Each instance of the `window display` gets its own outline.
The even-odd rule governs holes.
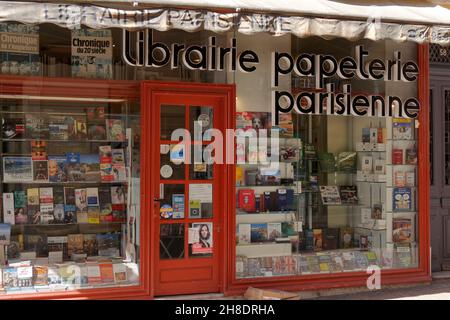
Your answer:
[[[383,269],[413,268],[418,266],[417,211],[417,121],[409,118],[375,116],[371,117],[301,114],[290,112],[280,113],[279,126],[272,126],[271,118],[273,114],[250,104],[252,99],[246,99],[247,105],[241,104],[236,115],[236,127],[238,131],[236,146],[237,163],[236,168],[236,279],[358,271],[366,271],[368,266],[375,265]],[[398,90],[404,95],[415,95],[414,84],[407,86],[354,79],[349,81],[361,96],[392,93]],[[317,39],[309,43],[301,42],[305,50],[315,50],[322,45],[339,57],[354,44],[339,49],[328,41]],[[293,77],[290,90],[294,93],[312,91],[323,94],[327,89],[311,89],[306,85],[311,77]],[[327,77],[327,83],[334,83],[340,93],[345,81]],[[276,130],[275,138],[268,137],[266,146],[261,138],[267,133],[272,136]],[[327,111],[327,97],[321,99],[322,107]],[[279,150],[277,159],[273,157],[275,147]],[[263,159],[271,159],[271,164],[264,163]]]
[[[65,98],[46,101],[30,96],[23,99],[8,98],[2,100],[1,116],[2,120],[2,197],[3,203],[1,231],[0,262],[3,279],[1,290],[5,293],[41,292],[139,284],[136,230],[140,226],[135,214],[139,208],[139,197],[132,196],[133,192],[139,194],[139,154],[140,126],[139,108],[134,103],[104,99],[100,102],[86,99]]]

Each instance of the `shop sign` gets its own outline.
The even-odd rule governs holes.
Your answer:
[[[387,82],[416,82],[419,72],[419,66],[413,61],[405,61],[400,51],[394,52],[393,58],[377,57],[369,59],[370,53],[361,45],[356,45],[352,56],[347,56],[338,60],[333,55],[325,54],[302,53],[295,57],[289,52],[272,52],[271,68],[270,72],[272,80],[272,124],[278,126],[281,114],[294,111],[300,114],[320,114],[354,116],[416,118],[420,108],[420,104],[417,98],[411,97],[404,99],[394,95],[383,96],[379,95],[352,95],[351,80],[356,79],[371,81],[380,80]],[[131,44],[128,32],[124,31],[123,59],[130,65],[156,68],[165,67],[176,69],[183,67],[191,70],[239,72],[248,73],[256,71],[260,60],[257,52],[249,49],[237,52],[237,38],[230,39],[229,45],[224,47],[217,45],[216,36],[209,37],[207,45],[187,45],[179,43],[167,44],[160,42],[154,42],[151,32],[145,31],[139,32],[136,36],[135,50],[131,50]],[[315,84],[315,92],[306,90],[294,96],[291,92],[278,90],[280,78],[288,75],[311,78]],[[338,88],[333,79],[338,79],[343,83],[342,88]],[[133,57],[132,52],[142,53]]]

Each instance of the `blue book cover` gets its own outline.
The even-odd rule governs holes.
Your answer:
[[[264,197],[263,202],[264,200],[264,207],[266,211],[270,211],[271,209],[270,192],[266,191],[263,195]]]
[[[74,152],[68,152],[70,153],[66,153],[66,159],[67,163],[72,164],[79,164],[80,162],[80,153]]]
[[[63,182],[67,181],[65,170],[66,157],[56,156],[48,156],[49,181],[52,182]]]
[[[267,224],[265,223],[261,223],[263,224],[251,224],[251,242],[262,242],[267,241],[268,237]]]
[[[277,199],[278,207],[279,211],[286,211],[287,209],[287,190],[285,189],[277,189]]]
[[[308,250],[314,250],[314,237],[313,230],[311,229],[307,229],[304,231],[305,235],[305,249]]]
[[[172,203],[173,213],[172,217],[176,219],[179,218],[184,218],[185,204],[185,198],[184,194],[173,194],[172,197]]]
[[[412,210],[411,193],[411,188],[403,187],[401,188],[394,188],[393,191],[393,211],[410,211]]]

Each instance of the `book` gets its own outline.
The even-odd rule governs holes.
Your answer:
[[[110,262],[101,262],[100,264],[99,262],[101,281],[101,283],[107,284],[110,283],[114,283],[115,280],[114,279],[113,264]]]
[[[3,286],[6,290],[11,289],[17,288],[18,286],[18,279],[17,268],[11,267],[7,267],[5,268],[0,270],[2,270]]]
[[[87,134],[87,129],[86,116],[84,115],[75,115],[73,116],[72,116],[75,121],[75,127],[76,135],[73,139],[73,136],[72,139],[79,140],[86,140],[88,135]]]
[[[49,262],[50,264],[57,263],[62,263],[64,259],[65,260],[68,260],[70,257],[68,251],[68,237],[66,236],[50,236],[47,238],[49,257]]]
[[[32,161],[31,157],[3,157],[3,182],[29,182],[33,181],[33,168]]]
[[[322,231],[322,229],[313,229],[314,245],[314,251],[321,251],[323,246]]]
[[[25,135],[25,122],[23,118],[15,118],[3,117],[2,120],[2,135],[3,139],[23,139]]]
[[[394,169],[394,186],[399,187],[404,187],[406,184],[406,178],[405,173],[403,170],[399,169]]]
[[[39,204],[37,205],[29,205],[27,208],[28,222],[31,224],[39,224],[41,221],[41,217],[40,206]]]
[[[412,256],[411,243],[394,243],[394,264],[396,267],[403,268],[407,268],[411,266],[412,262]]]
[[[48,284],[48,266],[43,265],[41,266],[34,266],[33,269],[33,280],[34,286],[47,286]]]
[[[20,253],[24,248],[24,243],[23,234],[18,234],[16,235],[10,235],[10,238],[9,243],[7,246],[7,259],[10,260],[15,260],[20,258]]]
[[[64,187],[61,185],[57,185],[53,187],[53,202],[55,205],[58,204],[65,204],[64,199]]]
[[[369,249],[369,243],[368,236],[366,235],[360,235],[359,240],[359,248],[364,251]]]
[[[120,257],[120,234],[116,233],[108,233],[104,234],[97,234],[96,237],[97,237],[98,253],[99,256],[116,257]]]
[[[382,204],[374,204],[372,208],[371,219],[373,219],[378,220],[383,219],[382,212]]]
[[[320,269],[319,260],[318,256],[314,255],[308,255],[307,254],[306,259],[308,266],[308,271],[311,273],[320,273]]]
[[[33,159],[33,181],[36,182],[47,182],[49,181],[48,162],[47,160],[38,160],[34,161]]]
[[[3,193],[2,197],[3,201],[3,222],[8,224],[13,225],[15,224],[15,220],[14,199],[14,193],[10,192],[12,193]]]
[[[27,202],[28,206],[30,206],[39,205],[40,201],[39,190],[39,188],[30,188],[28,189],[27,190]]]
[[[127,181],[127,178],[126,169],[125,165],[119,164],[112,164],[112,167],[113,181],[118,182],[122,182]]]
[[[341,245],[341,248],[350,248],[352,247],[353,239],[353,229],[350,227],[341,227],[340,230],[340,235],[339,237]]]
[[[299,139],[295,138],[290,138],[292,139],[285,139],[283,143],[279,146],[280,160],[283,162],[295,162],[299,161],[300,158],[301,142]],[[265,159],[261,159],[261,157],[260,156],[260,162],[265,162],[264,160],[268,160],[266,156]],[[261,152],[261,146],[257,147],[259,148]],[[266,154],[267,156],[267,151]]]
[[[350,251],[351,252],[342,252],[342,257],[344,269],[344,271],[352,271],[356,269],[356,264],[355,259],[354,252]]]
[[[104,124],[88,124],[88,138],[91,140],[106,140],[107,136],[106,129],[106,125]]]
[[[330,255],[325,253],[318,253],[317,255],[319,262],[319,268],[321,273],[327,273],[332,271],[331,266],[332,263]]]
[[[68,254],[69,258],[74,259],[74,254],[83,254],[84,252],[84,235],[82,234],[68,234],[67,237],[67,242]]]
[[[323,239],[322,246],[324,250],[334,250],[338,249],[339,245],[339,229],[337,228],[325,228],[327,229],[323,229],[323,233],[322,235]]]
[[[125,133],[124,124],[122,119],[106,119],[106,125],[107,139],[113,141],[124,141],[125,139]]]
[[[88,206],[87,217],[88,221],[87,222],[91,224],[99,224],[100,222],[100,207],[98,206]],[[118,222],[120,222],[119,220]]]
[[[375,159],[374,162],[374,173],[377,174],[384,175],[385,173],[385,160],[383,159]]]
[[[281,223],[267,223],[267,236],[269,241],[275,241],[275,239],[281,237],[282,233],[281,227]]]
[[[311,229],[307,229],[303,232],[305,233],[305,250],[310,251],[314,250],[314,237],[313,230]]]
[[[117,148],[119,149],[111,149],[112,163],[114,164],[118,164],[125,165],[125,163],[124,150],[121,148]]]
[[[35,253],[36,253],[36,257],[47,257],[48,255],[47,235],[43,234],[25,234],[24,237],[24,250],[27,251],[31,251]]]
[[[189,217],[192,218],[200,218],[201,216],[201,204],[200,200],[192,199],[190,199],[189,202]]]
[[[400,243],[409,243],[413,241],[412,236],[412,222],[411,218],[396,218],[394,217],[392,221],[392,227],[393,231],[392,238],[393,242]]]
[[[371,138],[370,132],[370,128],[362,128],[362,142],[365,143],[369,143],[370,141],[370,136]]]
[[[413,139],[413,121],[412,119],[404,118],[393,118],[392,121],[392,135],[393,139],[404,140],[409,140]]]
[[[372,156],[363,156],[362,159],[362,172],[367,173],[372,173],[373,169],[373,160]]]
[[[282,113],[284,114],[280,114],[278,127],[280,131],[280,137],[292,137],[294,133],[293,125],[292,114],[288,113]]]
[[[295,222],[293,221],[283,221],[281,224],[281,229],[282,237],[285,237],[294,236],[298,234],[295,228]]]
[[[267,223],[259,223],[257,224],[251,224],[251,242],[262,242],[267,241],[268,237]]]
[[[111,203],[114,204],[125,204],[125,191],[124,186],[112,186],[111,189]]]
[[[66,155],[65,172],[66,170],[67,181],[82,181],[82,175],[80,161],[80,153],[76,152],[67,152]]]
[[[410,148],[412,149],[406,149],[405,154],[405,164],[413,165],[417,165],[417,150],[414,148]]]
[[[95,206],[93,207],[99,206],[99,197],[98,188],[94,187],[96,188],[86,188],[87,200],[87,206]]]
[[[112,149],[110,145],[105,145],[107,146],[99,146],[99,160],[101,164],[108,163],[112,164]]]
[[[6,246],[10,244],[11,232],[11,224],[7,223],[0,223],[0,246],[1,250],[4,250],[3,246]]]
[[[66,120],[66,116],[50,114],[48,118],[49,134],[49,139],[52,140],[68,140],[69,138],[69,125]]]
[[[173,213],[172,217],[175,219],[180,219],[184,218],[185,204],[185,198],[184,194],[172,194],[172,203]]]
[[[393,188],[393,206],[392,204],[393,211],[411,211],[412,207],[411,196],[411,188],[407,187],[399,188],[400,187],[397,187]]]
[[[378,128],[370,128],[370,137],[369,142],[372,143],[378,143]]]
[[[241,244],[249,244],[251,241],[251,225],[249,224],[238,224],[238,243]]]
[[[100,268],[99,264],[94,262],[89,262],[91,263],[87,263],[87,270],[88,284],[91,285],[96,285],[101,284],[101,275]]]
[[[113,266],[114,279],[115,283],[120,283],[125,282],[128,280],[127,273],[127,269],[125,264],[121,263],[114,263]]]
[[[65,169],[66,157],[56,156],[48,156],[48,170],[49,182],[66,182],[67,180]]]
[[[339,190],[341,201],[342,203],[347,204],[357,204],[358,202],[357,186],[351,185],[353,186],[341,186],[340,185]]]
[[[86,211],[87,213],[87,190],[84,188],[80,189],[75,189],[75,203],[77,211],[78,212],[82,212]]]
[[[356,168],[356,152],[342,152],[338,154],[337,161],[337,170],[343,172],[351,172],[351,173],[355,172]]]
[[[101,181],[100,161],[99,156],[98,154],[81,154],[80,157],[80,171],[81,175],[80,180],[83,181],[88,181],[92,182]]]
[[[355,261],[356,268],[360,270],[367,270],[368,264],[367,257],[364,253],[364,252],[359,251],[355,251],[354,253]]]
[[[31,140],[31,150],[32,160],[46,160],[47,158],[47,153],[46,148],[47,146],[46,141],[35,140]]]
[[[322,202],[325,205],[331,205],[335,204],[339,205],[341,204],[341,200],[337,186],[319,186]]]
[[[400,165],[403,164],[403,149],[398,149],[398,148],[396,149],[392,149],[392,164]]]
[[[99,166],[100,170],[101,180],[103,182],[109,182],[114,181],[115,177],[113,171],[113,165],[110,163],[101,163]]]
[[[83,252],[86,253],[88,257],[91,256],[98,256],[97,239],[96,234],[84,234],[83,237]]]
[[[407,171],[409,172],[405,172],[406,187],[407,186],[415,186],[415,172],[413,171]]]
[[[39,114],[31,113],[25,113],[25,132],[27,138],[36,139],[40,139],[45,140],[49,139],[49,129],[47,121],[47,118],[44,113],[37,113]]]
[[[108,221],[112,221],[112,213],[111,194],[111,190],[109,186],[101,186],[97,189],[99,189],[99,193],[100,213],[100,220],[101,222]]]

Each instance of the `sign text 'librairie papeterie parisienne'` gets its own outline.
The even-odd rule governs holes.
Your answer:
[[[394,95],[364,95],[360,94],[352,95],[352,89],[350,84],[344,84],[341,91],[337,92],[334,81],[327,83],[326,79],[338,77],[343,80],[357,79],[411,82],[416,81],[419,73],[418,65],[412,61],[403,61],[401,51],[395,51],[392,59],[382,59],[378,58],[368,59],[369,53],[362,45],[355,45],[353,56],[347,56],[337,60],[333,55],[325,54],[302,53],[294,58],[290,53],[273,51],[271,61],[272,95],[272,119],[273,125],[279,125],[279,113],[288,113],[294,111],[300,114],[317,114],[339,115],[395,117],[416,118],[420,109],[420,102],[414,97],[403,99]],[[168,67],[175,69],[182,67],[193,70],[220,71],[233,72],[237,70],[244,73],[251,73],[256,71],[260,62],[257,52],[248,49],[237,52],[237,40],[232,37],[227,47],[217,45],[216,36],[209,37],[207,45],[187,45],[179,43],[167,44],[160,42],[153,42],[151,32],[138,32],[132,48],[129,31],[124,31],[123,59],[129,64],[135,66],[143,66],[155,68]],[[293,95],[291,92],[280,90],[280,78],[291,73],[300,77],[313,77],[316,90],[303,90]]]

